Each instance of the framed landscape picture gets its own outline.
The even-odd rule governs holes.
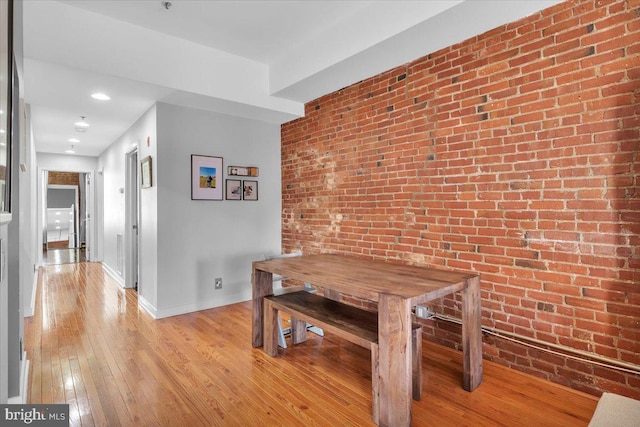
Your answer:
[[[258,200],[258,181],[248,180],[243,180],[243,200]]]
[[[198,155],[191,155],[191,170],[192,178],[191,187],[192,191],[191,200],[223,200],[223,158],[219,157]]]

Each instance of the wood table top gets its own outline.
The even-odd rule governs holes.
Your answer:
[[[447,295],[465,288],[469,279],[477,277],[477,274],[450,271],[420,266],[401,265],[379,260],[364,259],[351,256],[335,254],[320,254],[285,258],[277,258],[253,263],[254,269],[281,275],[310,284],[372,301],[379,301],[379,294],[394,295],[411,300],[414,305]]]

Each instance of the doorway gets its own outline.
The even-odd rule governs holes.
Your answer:
[[[89,220],[91,216],[90,206],[94,204],[88,203],[91,190],[90,173],[53,171],[43,171],[43,211],[42,254],[43,264],[59,264],[83,262],[88,260],[88,239],[92,233]]]

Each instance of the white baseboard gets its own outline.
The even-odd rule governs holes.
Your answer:
[[[146,311],[155,319],[157,319],[157,309],[143,297],[139,294],[138,295],[138,305],[144,309]]]
[[[156,310],[156,314],[154,317],[157,319],[185,314],[198,311],[224,306],[250,300],[251,298],[241,294],[233,294],[231,295],[227,295],[215,300],[202,301],[197,303],[167,308],[166,309]]]
[[[215,301],[210,300],[197,303],[167,308],[159,310],[150,303],[142,296],[138,295],[138,305],[151,315],[154,319],[158,319],[180,315],[194,312],[233,304],[250,300],[251,299],[241,295],[231,295]]]
[[[8,398],[7,404],[27,404],[28,389],[28,385],[29,371],[30,362],[27,358],[26,352],[23,352],[23,356],[21,365],[20,380],[20,395]]]
[[[38,283],[39,269],[36,269],[36,272],[34,274],[34,278],[32,286],[32,292],[30,301],[30,305],[27,307],[25,307],[24,317],[31,317],[34,315],[35,309],[35,305]]]
[[[124,278],[122,277],[114,270],[106,264],[105,263],[101,263],[103,270],[112,278],[123,288],[125,288],[125,285]]]

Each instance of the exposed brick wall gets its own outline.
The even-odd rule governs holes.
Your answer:
[[[50,171],[48,174],[48,184],[55,185],[74,185],[79,186],[79,173],[67,172]]]
[[[308,103],[305,117],[282,125],[283,223],[283,250],[301,249],[306,253],[337,252],[404,263],[479,271],[482,275],[482,325],[640,366],[640,122],[640,2],[634,1],[574,1],[562,3],[525,19],[498,28]],[[640,399],[640,376],[599,367],[548,354],[490,336],[484,336],[484,356],[489,359],[595,394],[608,389]],[[430,322],[425,330],[428,338],[458,346],[459,327],[444,322]],[[459,318],[459,299],[440,300],[433,309]]]

